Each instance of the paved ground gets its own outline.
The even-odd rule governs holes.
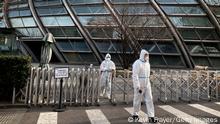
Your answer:
[[[67,107],[65,112],[59,112],[61,113],[53,112],[53,108],[49,107],[36,108],[26,109],[0,109],[0,124],[91,124],[125,124],[129,123],[131,114],[132,110],[132,105],[121,105],[115,106],[107,105],[103,105],[98,107],[97,106],[89,107]],[[155,105],[156,115],[161,123],[172,124],[186,124],[190,123],[195,124],[203,124],[207,123],[214,124],[220,124],[220,102],[206,102],[208,103],[192,104],[180,103],[176,104],[164,105]],[[142,111],[139,113],[141,118],[139,123],[143,123],[147,120],[144,118],[148,115],[144,113],[146,108],[142,105]]]

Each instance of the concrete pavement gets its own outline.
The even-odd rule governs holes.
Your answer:
[[[0,109],[0,124],[128,124],[130,120],[129,116],[130,117],[133,109],[131,105],[120,105],[116,106],[106,105],[101,106],[83,107],[67,107],[65,111],[59,113],[53,112],[53,108],[49,107],[36,108],[26,109]],[[156,115],[158,118],[160,123],[173,124],[220,124],[220,102],[208,102],[204,103],[197,103],[193,104],[182,103],[162,105],[155,105]],[[141,109],[142,110],[139,114],[140,118],[139,123],[145,123],[147,120],[145,111],[146,109],[144,104]]]

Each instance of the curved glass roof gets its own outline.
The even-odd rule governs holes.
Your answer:
[[[133,54],[135,48],[131,46],[128,40],[132,40],[142,48],[147,49],[150,53],[152,67],[187,68],[186,60],[183,55],[181,49],[185,49],[192,65],[206,65],[212,68],[220,68],[219,60],[220,62],[220,34],[202,6],[195,0],[154,0],[159,7],[160,8],[156,8],[150,0],[111,0],[107,1],[99,0],[33,0],[34,4],[34,10],[36,11],[38,22],[42,23],[43,27],[47,32],[51,32],[54,36],[57,42],[58,49],[68,63],[75,64],[87,64],[92,63],[98,65],[97,55],[92,52],[90,44],[86,43],[89,38],[97,49],[103,56],[107,53],[111,53],[113,61],[115,61],[118,66],[123,66],[126,60],[130,64],[132,64],[134,60]],[[10,0],[7,7],[8,11],[7,16],[12,26],[18,31],[22,33],[24,38],[38,39],[43,37],[43,32],[40,31],[39,25],[35,19],[28,3],[27,0]],[[219,22],[220,26],[220,6],[218,0],[205,0],[206,3]],[[168,20],[164,20],[158,12],[158,9],[164,14]],[[181,42],[177,42],[174,36],[174,32],[178,34],[175,36],[180,38]],[[63,3],[66,1],[71,10],[70,12]],[[171,23],[174,28],[168,26],[167,22]],[[3,23],[0,17],[0,27]]]

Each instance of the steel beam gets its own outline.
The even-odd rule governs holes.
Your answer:
[[[184,59],[186,63],[189,68],[193,68],[193,64],[191,60],[190,61],[189,52],[188,54],[186,48],[184,48],[184,44],[182,42],[180,37],[172,24],[169,20],[167,16],[165,14],[161,9],[158,4],[157,4],[155,0],[149,0],[154,9],[157,11],[164,22],[171,32],[175,40],[183,55]]]
[[[85,30],[83,26],[80,22],[77,16],[73,10],[72,11],[71,7],[67,1],[68,0],[62,0],[63,4],[70,16],[73,21],[84,38],[90,48],[95,55],[99,63],[101,63],[102,62],[104,58],[101,53],[98,49],[95,43],[92,39],[88,32]]]
[[[34,20],[35,20],[36,23],[38,27],[44,36],[50,31],[47,30],[46,29],[43,25],[38,15],[37,14],[36,9],[35,11],[35,7],[33,1],[34,0],[28,0],[28,4]],[[58,58],[62,63],[65,63],[64,57],[62,56],[57,47],[56,43],[52,44],[52,49]]]
[[[215,27],[217,32],[219,35],[220,37],[220,23],[219,25],[218,21],[213,13],[205,2],[204,0],[197,0],[200,5],[201,5],[202,9],[206,12],[208,17],[212,23]]]

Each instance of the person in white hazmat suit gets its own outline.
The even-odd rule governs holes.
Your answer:
[[[110,54],[106,54],[105,59],[101,64],[100,67],[100,71],[101,75],[100,79],[101,87],[101,96],[104,96],[108,98],[109,100],[111,97],[111,85],[113,76],[115,72],[116,66],[115,68],[115,63],[111,60],[111,56]]]
[[[144,101],[146,105],[147,111],[148,119],[150,123],[156,123],[157,121],[155,117],[155,113],[154,108],[152,94],[150,80],[150,67],[149,58],[149,54],[146,50],[142,49],[140,54],[140,58],[133,63],[132,70],[133,75],[132,76],[133,80],[134,92],[133,106],[134,110],[133,116],[133,120],[136,121],[139,119],[138,113],[140,110],[142,98],[144,95]]]

